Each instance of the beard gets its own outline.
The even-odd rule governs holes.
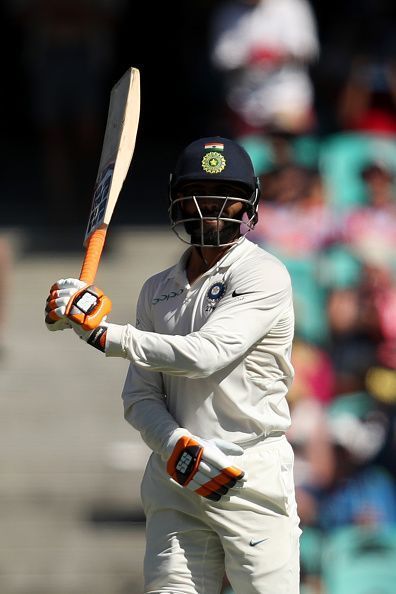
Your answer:
[[[203,225],[203,233],[201,233],[201,221],[189,221],[184,224],[186,232],[191,236],[191,244],[195,244],[209,246],[216,246],[231,243],[237,239],[240,235],[240,222],[235,222],[218,220],[216,226],[205,228],[205,221]]]

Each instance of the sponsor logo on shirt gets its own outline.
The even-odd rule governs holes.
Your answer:
[[[268,538],[262,538],[264,539],[256,540],[251,539],[249,543],[250,546],[253,547],[259,544],[268,540]]]
[[[182,294],[184,290],[184,288],[182,288],[176,291],[171,291],[170,293],[166,294],[162,294],[152,300],[152,304],[154,305],[159,303],[160,302],[167,301]]]
[[[232,293],[232,297],[234,298],[236,297],[240,297],[245,295],[254,293],[253,291],[245,292],[240,292],[236,290],[235,289]]]

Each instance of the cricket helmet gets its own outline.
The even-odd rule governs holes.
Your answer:
[[[258,178],[255,174],[253,165],[250,157],[244,148],[235,141],[218,136],[198,139],[189,144],[182,152],[177,160],[174,172],[170,177],[169,190],[169,212],[172,228],[181,240],[185,241],[178,231],[182,224],[189,235],[190,223],[199,221],[201,226],[201,238],[197,241],[192,240],[187,242],[196,245],[204,246],[208,245],[213,246],[228,245],[221,236],[220,225],[219,221],[223,221],[229,227],[231,223],[245,226],[245,234],[254,227],[257,221],[257,214],[260,192]],[[180,196],[180,192],[186,183],[201,182],[205,181],[231,183],[244,191],[236,196],[209,196],[215,200],[223,199],[223,205],[217,216],[218,224],[217,240],[206,244],[204,236],[203,222],[214,217],[206,217],[200,211],[197,201],[198,196]],[[229,201],[238,201],[243,203],[244,207],[240,219],[230,219],[223,215],[223,211]],[[186,200],[194,200],[197,206],[198,216],[194,220],[186,217],[183,211],[183,205]]]

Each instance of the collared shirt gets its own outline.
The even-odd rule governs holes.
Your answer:
[[[186,274],[187,250],[176,265],[149,278],[143,286],[138,300],[136,325],[119,326],[111,324],[107,333],[106,356],[125,356],[131,361],[122,396],[127,420],[139,430],[148,445],[156,451],[160,451],[172,430],[180,426],[203,439],[222,438],[242,445],[275,432],[288,430],[290,417],[286,395],[293,377],[293,370],[290,360],[294,328],[294,319],[290,278],[285,266],[275,257],[243,237],[209,270],[190,285]]]

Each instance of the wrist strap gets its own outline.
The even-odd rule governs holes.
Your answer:
[[[106,335],[107,331],[107,327],[103,326],[99,326],[95,329],[94,329],[87,341],[87,343],[101,351],[105,353]]]

